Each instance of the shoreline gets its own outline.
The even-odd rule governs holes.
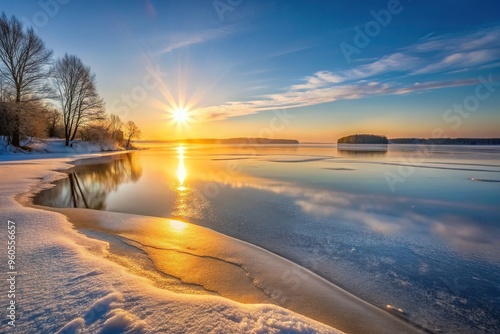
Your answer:
[[[267,287],[267,299],[260,297],[256,299],[250,298],[250,303],[274,303],[305,316],[349,333],[363,333],[369,331],[374,333],[397,332],[417,333],[423,331],[412,324],[408,324],[406,318],[398,314],[394,315],[385,310],[364,301],[323,278],[285,258],[247,242],[230,237],[210,229],[193,224],[185,223],[191,229],[205,236],[204,243],[209,243],[209,240],[216,239],[219,246],[223,245],[222,250],[208,247],[209,254],[201,254],[202,257],[215,259],[235,264],[234,257],[238,260],[237,265],[248,270],[245,276],[250,276],[252,281],[262,282],[261,291]],[[65,215],[77,231],[88,236],[84,230],[91,230],[106,234],[111,237],[116,236],[124,238],[128,235],[115,227],[101,226],[99,222],[103,220],[127,221],[133,225],[144,224],[144,221],[163,222],[172,220],[160,218],[82,209],[60,209],[36,206],[30,203],[31,198],[44,184],[43,179],[29,192],[15,197],[19,203],[35,208],[59,213]],[[145,252],[157,270],[160,259],[156,258],[156,265],[153,252],[145,250],[148,246],[144,244],[142,248],[128,244]],[[276,296],[272,296],[272,291],[279,291],[286,296],[285,301]],[[304,283],[286,286],[286,282],[297,282],[297,278]],[[234,295],[229,300],[245,302]],[[82,157],[69,163],[73,164],[86,158]],[[278,267],[282,275],[274,275]],[[226,290],[221,296],[228,298]],[[90,224],[84,221],[92,217]],[[200,282],[188,282],[196,285]],[[209,265],[205,270],[211,271]],[[187,248],[193,248],[188,243]],[[249,294],[255,296],[255,291]],[[167,271],[162,273],[170,275]],[[228,254],[227,249],[232,249]]]

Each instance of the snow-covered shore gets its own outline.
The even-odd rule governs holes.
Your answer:
[[[71,146],[65,146],[65,141],[62,139],[48,139],[41,141],[36,141],[29,144],[29,150],[25,150],[8,145],[4,137],[0,137],[0,161],[13,161],[38,159],[57,158],[85,158],[85,157],[104,152],[108,153],[123,153],[124,149],[118,146],[114,143],[107,143],[99,144],[82,141],[74,141]]]
[[[48,182],[63,175],[52,170],[61,170],[68,167],[69,158],[41,159],[34,160],[0,163],[0,200],[2,228],[0,232],[3,248],[7,249],[8,231],[8,221],[14,222],[16,227],[15,299],[15,327],[9,326],[7,291],[11,288],[5,279],[1,280],[3,312],[0,332],[28,333],[219,333],[341,333],[334,329],[295,313],[273,305],[244,305],[216,296],[178,294],[154,287],[148,280],[130,273],[123,267],[109,260],[109,244],[89,238],[76,231],[62,214],[24,207],[15,200],[15,194],[32,192],[40,181]],[[6,252],[1,252],[2,274],[9,272]]]

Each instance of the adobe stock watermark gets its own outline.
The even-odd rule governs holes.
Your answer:
[[[352,56],[355,54],[359,55],[363,49],[367,47],[372,41],[375,38],[381,33],[382,29],[388,26],[392,21],[393,17],[399,14],[403,11],[404,7],[399,0],[389,0],[386,8],[379,11],[371,10],[370,14],[374,19],[364,24],[364,29],[363,29],[356,25],[353,29],[355,35],[353,39],[353,45],[342,41],[340,44],[340,48],[348,64],[352,62]],[[406,0],[411,2],[413,0]]]
[[[68,4],[71,0],[39,0],[38,4],[41,10],[34,13],[30,21],[30,19],[26,17],[22,17],[21,21],[28,26],[32,26],[35,31],[46,26],[49,22],[51,18],[53,18],[59,14],[61,6]]]
[[[112,110],[116,113],[121,116],[128,114],[129,111],[138,107],[140,103],[147,99],[149,93],[155,90],[161,90],[164,85],[163,77],[164,78],[168,77],[168,73],[161,70],[158,63],[155,68],[150,66],[146,67],[147,74],[143,78],[141,84],[134,86],[128,94],[122,94],[119,99],[115,99],[112,103]]]
[[[7,277],[6,279],[8,283],[7,287],[7,291],[3,292],[8,299],[6,308],[7,312],[8,326],[12,327],[16,327],[16,312],[17,308],[16,301],[16,281],[17,277],[16,256],[16,222],[8,220],[7,225],[7,247],[6,251],[7,253],[7,269],[6,273]]]
[[[500,81],[494,81],[491,73],[487,78],[481,76],[477,79],[480,83],[474,89],[474,93],[465,97],[461,103],[454,103],[452,107],[448,109],[443,113],[442,118],[444,122],[450,124],[451,129],[456,130],[460,128],[463,124],[464,120],[469,118],[473,113],[478,111],[482,102],[490,98],[500,87]],[[397,183],[403,183],[414,174],[417,164],[422,162],[430,153],[434,149],[434,144],[430,145],[421,144],[416,152],[411,154],[408,160],[406,160],[404,165],[398,167],[397,173],[389,172],[385,172],[384,175],[391,192],[395,192]],[[446,138],[445,131],[441,128],[434,128],[430,138],[435,139]]]
[[[223,22],[225,18],[224,15],[228,12],[232,12],[244,1],[242,0],[214,0],[212,4],[218,16],[220,21]]]

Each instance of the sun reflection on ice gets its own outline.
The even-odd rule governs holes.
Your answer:
[[[189,189],[184,184],[187,177],[187,171],[184,160],[185,156],[184,157],[185,148],[181,145],[177,148],[178,154],[178,161],[177,174],[178,183],[177,190],[177,197],[178,197],[176,202],[177,212],[178,215],[183,216],[189,211],[187,200],[187,196],[189,195]]]
[[[174,232],[179,233],[183,232],[187,227],[187,224],[181,221],[173,220],[169,220],[170,229]]]
[[[179,162],[177,170],[177,176],[179,183],[178,191],[183,191],[187,189],[184,185],[185,180],[187,176],[187,172],[184,161],[184,148],[183,146],[179,146],[177,150],[178,150],[178,156]]]
[[[177,161],[177,168],[175,172],[176,182],[172,185],[172,189],[175,193],[175,203],[173,209],[172,207],[171,215],[187,219],[192,218],[201,219],[205,218],[204,213],[209,209],[209,202],[197,188],[196,179],[204,165],[197,164],[191,160],[186,160],[186,155],[191,151],[183,145],[179,145],[176,149],[176,155],[174,155]],[[169,179],[173,179],[173,170],[170,170]],[[188,174],[190,175],[190,179],[188,181]]]

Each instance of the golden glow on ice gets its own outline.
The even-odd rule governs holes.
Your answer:
[[[183,146],[179,146],[177,150],[178,150],[178,156],[179,162],[177,170],[177,176],[179,183],[178,191],[179,190],[185,190],[184,183],[187,176],[187,170],[184,163],[184,148]]]
[[[170,228],[171,226],[172,231],[179,233],[183,232],[186,229],[187,225],[187,224],[181,221],[173,220],[169,220]]]

